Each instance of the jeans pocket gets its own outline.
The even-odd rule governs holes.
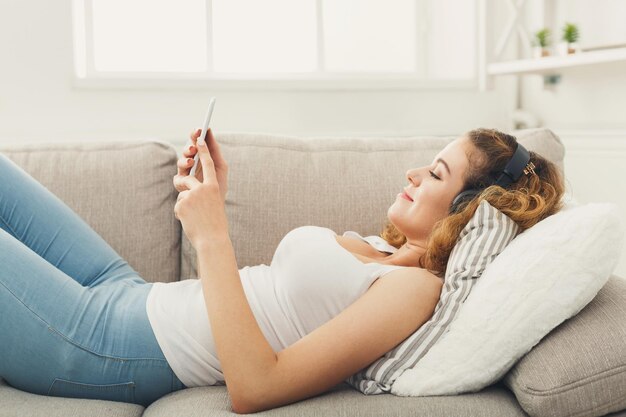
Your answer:
[[[56,378],[53,382],[48,391],[48,396],[89,399],[94,399],[123,402],[131,403],[135,403],[135,382],[129,382],[114,384],[93,384],[83,383]]]

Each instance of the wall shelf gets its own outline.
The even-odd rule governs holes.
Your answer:
[[[580,52],[573,54],[562,56],[550,56],[538,58],[489,63],[487,66],[487,74],[492,75],[517,74],[556,74],[562,69],[566,68],[621,61],[626,61],[626,47],[610,49]]]
[[[522,16],[526,14],[524,10],[527,0],[506,0],[511,12],[511,19],[498,38],[493,37],[493,24],[496,20],[493,7],[496,0],[476,0],[479,19],[478,42],[478,59],[479,91],[486,91],[494,88],[494,80],[501,75],[543,75],[543,88],[556,91],[556,86],[560,83],[563,73],[570,68],[626,61],[626,44],[600,45],[583,48],[583,51],[567,55],[557,55],[535,58],[526,58],[514,60],[503,59],[505,47],[516,40],[518,49],[516,53],[518,57],[529,57],[533,55],[531,37]],[[533,18],[535,27],[544,27],[550,29],[552,34],[560,33],[562,23],[559,19],[559,11],[562,7],[563,0],[532,0],[532,9],[537,8],[541,11],[541,19]],[[534,17],[537,13],[529,15]]]

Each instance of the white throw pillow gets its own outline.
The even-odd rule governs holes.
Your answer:
[[[574,202],[561,211],[545,219],[515,237],[485,270],[467,298],[447,331],[413,368],[405,370],[393,383],[390,393],[401,396],[452,395],[479,391],[497,381],[545,336],[562,322],[575,315],[591,301],[607,281],[617,265],[624,242],[624,223],[619,214],[618,206],[611,203],[598,203],[578,204]]]

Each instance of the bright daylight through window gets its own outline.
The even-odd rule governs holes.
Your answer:
[[[182,77],[217,79],[234,75],[242,79],[268,76],[279,79],[331,78],[342,75],[378,77],[403,76],[427,80],[473,80],[476,76],[476,0],[184,0],[74,0],[74,40],[76,73],[79,78],[91,78],[157,76],[164,79]]]

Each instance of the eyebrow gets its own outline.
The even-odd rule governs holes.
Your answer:
[[[451,177],[451,173],[448,164],[442,159],[437,157],[436,162],[441,162],[445,167],[448,172],[448,173]]]

